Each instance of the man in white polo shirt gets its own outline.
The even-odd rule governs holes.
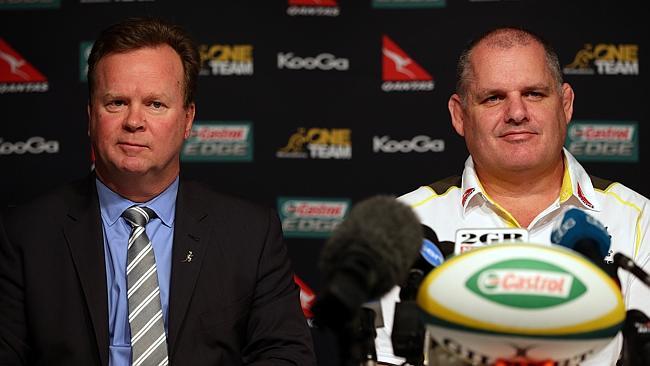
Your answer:
[[[574,92],[570,85],[563,82],[557,55],[547,43],[531,32],[515,28],[499,28],[486,33],[471,43],[461,55],[458,64],[457,92],[450,97],[448,104],[453,127],[465,140],[470,156],[466,161],[462,176],[447,178],[404,195],[399,199],[411,206],[424,224],[432,228],[441,240],[454,240],[456,230],[462,228],[527,228],[530,242],[549,243],[552,229],[563,217],[565,210],[577,207],[602,222],[611,236],[611,253],[622,252],[650,272],[650,244],[647,235],[649,223],[648,199],[621,184],[590,176],[569,152],[562,147],[573,111]],[[637,308],[650,315],[650,290],[636,278],[623,271],[618,271],[627,310]],[[622,343],[620,335],[610,345],[582,365],[616,365]],[[393,355],[389,341],[391,321],[384,329],[378,330],[377,344],[380,361],[398,365],[403,361]],[[398,291],[393,291],[382,299],[384,318],[391,318]]]

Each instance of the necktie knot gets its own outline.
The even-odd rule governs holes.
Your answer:
[[[147,207],[139,206],[134,205],[125,210],[122,215],[125,219],[133,228],[138,226],[143,227],[152,219],[157,217],[156,213],[151,209]]]

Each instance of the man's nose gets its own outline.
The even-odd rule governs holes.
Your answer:
[[[128,114],[126,116],[123,124],[125,129],[133,132],[144,129],[146,124],[146,119],[141,107],[133,104],[129,104]]]
[[[528,120],[528,112],[526,103],[521,95],[514,96],[508,97],[506,101],[507,105],[506,113],[505,118],[507,123],[515,123],[517,124],[525,122]]]

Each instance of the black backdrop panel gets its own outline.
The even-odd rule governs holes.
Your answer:
[[[467,152],[462,139],[452,130],[446,106],[454,87],[455,60],[467,41],[481,31],[499,25],[521,25],[540,32],[556,46],[562,66],[569,69],[565,77],[576,90],[574,122],[589,127],[592,121],[606,129],[631,125],[637,140],[622,138],[605,141],[613,151],[623,143],[637,153],[637,158],[595,155],[583,163],[592,174],[620,181],[648,197],[650,190],[642,178],[647,149],[641,149],[647,117],[648,79],[642,68],[649,24],[641,3],[630,1],[477,1],[333,0],[317,2],[286,0],[235,1],[40,1],[0,0],[0,179],[0,202],[3,206],[17,204],[55,186],[87,175],[91,166],[86,117],[87,85],[81,78],[85,42],[91,42],[102,28],[129,15],[158,15],[185,26],[205,52],[204,75],[200,76],[196,121],[220,132],[227,123],[253,135],[236,143],[252,152],[249,159],[235,159],[228,155],[183,162],[183,175],[205,181],[219,190],[277,208],[282,216],[299,220],[339,221],[352,203],[378,193],[398,195],[461,171]],[[392,80],[382,72],[384,35],[429,75],[434,88],[422,91],[382,91],[382,84]],[[314,237],[308,230],[286,238],[296,273],[316,293],[322,284],[317,268],[318,256],[327,234]],[[335,365],[332,338],[314,330],[320,365]],[[47,80],[43,81],[26,68],[11,69],[10,63],[23,60]],[[281,158],[279,152],[288,146],[293,153],[302,153],[307,158]],[[215,138],[205,144],[227,150],[232,142]],[[16,91],[30,83],[48,87],[44,92]],[[338,209],[337,214],[309,215],[322,207]],[[582,141],[592,147],[605,142],[596,137]],[[292,202],[291,210],[278,207],[279,202]],[[582,60],[582,69],[571,68],[575,60]],[[311,156],[311,151],[320,149],[320,155]]]

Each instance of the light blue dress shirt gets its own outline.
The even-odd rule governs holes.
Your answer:
[[[132,228],[121,216],[124,210],[135,204],[151,208],[159,217],[147,223],[146,232],[152,243],[157,269],[165,331],[167,334],[168,326],[168,310],[173,234],[174,229],[175,207],[179,181],[178,176],[175,181],[163,192],[148,202],[142,203],[135,203],[119,195],[111,190],[96,178],[96,186],[98,192],[103,230],[106,274],[108,294],[109,356],[109,366],[131,366],[130,327],[128,321],[127,282],[126,269],[128,239]]]

